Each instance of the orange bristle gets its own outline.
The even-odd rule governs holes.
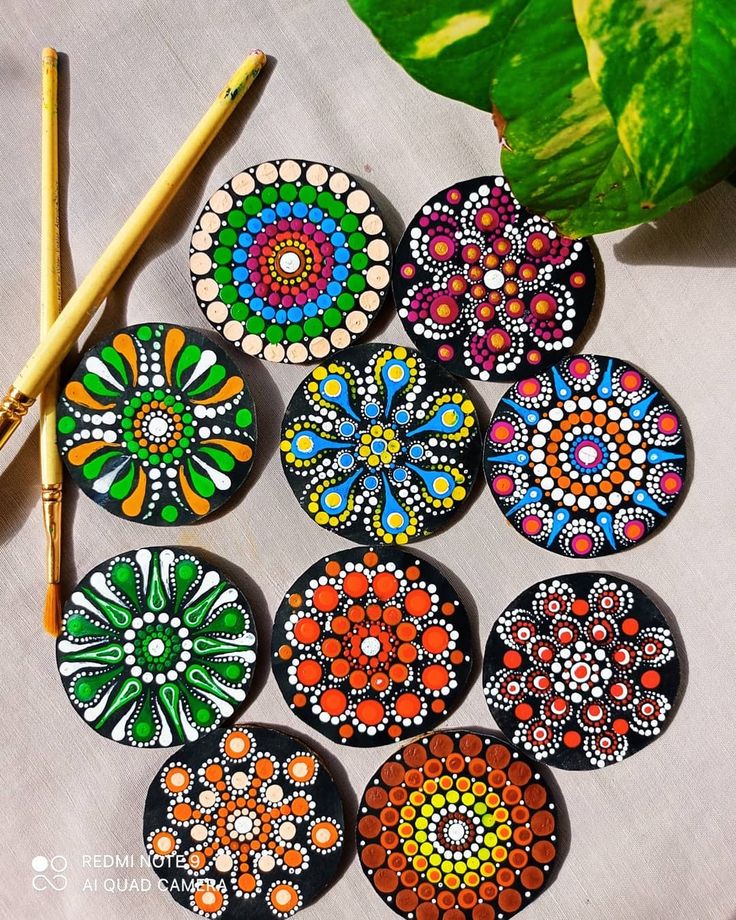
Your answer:
[[[45,600],[43,626],[46,631],[53,636],[57,637],[61,630],[61,589],[59,583],[50,583],[48,586]]]

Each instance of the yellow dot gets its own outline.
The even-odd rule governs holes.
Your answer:
[[[389,368],[388,373],[389,378],[394,382],[401,381],[405,375],[405,371],[404,367],[400,365],[394,364]]]
[[[324,391],[327,396],[334,398],[340,395],[342,391],[342,385],[338,380],[333,379],[326,382],[324,387]]]
[[[313,441],[309,436],[305,435],[300,435],[297,439],[296,445],[298,450],[302,452],[307,452],[312,449],[313,445]]]
[[[388,515],[387,522],[391,528],[397,529],[401,527],[404,523],[404,517],[401,513],[397,512],[392,512]]]
[[[443,424],[449,427],[453,426],[457,423],[458,417],[457,412],[453,409],[448,409],[442,414],[442,418]]]
[[[324,501],[327,507],[334,509],[340,506],[342,500],[340,495],[336,492],[329,492],[325,494]]]
[[[441,495],[446,493],[450,487],[450,482],[446,478],[442,477],[438,477],[435,481],[434,486],[437,493]]]

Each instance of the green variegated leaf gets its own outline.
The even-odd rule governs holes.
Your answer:
[[[505,125],[502,167],[517,197],[530,209],[557,223],[562,231],[574,237],[613,230],[652,219],[692,197],[696,188],[685,188],[653,206],[641,188],[627,156],[619,142],[615,124],[590,77],[584,48],[577,31],[571,6],[551,12],[550,0],[531,0],[507,36],[505,52],[500,55],[492,89],[493,100]]]
[[[511,24],[527,0],[409,0],[348,0],[354,11],[370,28],[386,51],[413,77],[431,90],[482,109],[490,109],[489,88],[497,54]]]
[[[736,3],[711,0],[572,0],[577,26],[585,45],[589,72],[616,124],[618,136],[646,196],[657,202],[716,169],[724,177],[734,165],[731,159],[736,143]]]

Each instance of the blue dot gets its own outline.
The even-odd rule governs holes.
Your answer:
[[[407,424],[410,420],[410,415],[408,411],[404,409],[399,409],[395,415],[395,419],[397,423],[403,425]]]
[[[266,306],[262,311],[262,315],[264,319],[270,320],[274,318],[276,312],[274,308],[270,306]]]
[[[322,222],[321,229],[327,234],[332,233],[336,228],[336,223],[333,219],[328,217]]]
[[[264,306],[264,302],[262,298],[254,298],[251,302],[250,307],[255,310],[260,311]]]
[[[302,310],[298,307],[292,307],[288,309],[287,314],[288,320],[292,322],[298,322],[302,320],[303,316]]]
[[[276,212],[279,217],[287,217],[291,212],[291,205],[287,202],[281,201],[276,204]]]
[[[293,210],[294,216],[301,219],[305,217],[308,212],[308,208],[306,204],[302,202],[297,202],[293,204]]]
[[[335,252],[334,256],[336,261],[339,263],[345,263],[349,261],[350,255],[349,250],[345,248],[338,248]]]
[[[402,468],[398,468],[393,471],[392,476],[393,480],[398,483],[404,482],[407,477],[407,471]]]
[[[367,403],[364,408],[365,415],[369,418],[375,418],[379,415],[380,407],[375,403]]]
[[[423,456],[424,452],[424,448],[420,445],[412,445],[409,450],[409,454],[412,459],[419,459]]]
[[[309,218],[311,222],[316,223],[320,223],[324,215],[321,209],[317,208],[311,208],[309,211]]]
[[[339,265],[334,268],[333,272],[333,276],[335,280],[340,281],[344,281],[348,276],[349,272],[347,268],[343,265]]]
[[[247,260],[247,255],[245,251],[241,249],[236,249],[233,254],[233,259],[235,263],[243,263]]]
[[[277,324],[284,324],[287,320],[287,313],[285,309],[277,309],[275,317]]]
[[[233,270],[233,279],[236,281],[245,281],[249,276],[249,270],[243,266],[239,266]]]
[[[342,291],[342,285],[338,282],[331,281],[327,287],[327,293],[333,297],[337,297]]]
[[[355,431],[355,425],[351,422],[345,421],[340,424],[339,431],[340,435],[344,437],[349,437],[353,435]]]
[[[239,285],[238,291],[241,297],[244,299],[250,298],[252,295],[254,290],[253,285],[246,283]]]
[[[377,488],[378,484],[378,479],[374,476],[367,476],[364,481],[364,485],[366,489],[371,490]]]
[[[341,232],[336,232],[331,237],[331,241],[336,247],[344,245],[346,240],[345,234]]]
[[[327,309],[332,303],[332,299],[329,295],[325,294],[320,294],[317,298],[317,306],[323,309]]]
[[[251,217],[248,221],[247,225],[248,229],[252,233],[258,233],[262,228],[262,223],[260,219],[256,217]]]
[[[276,212],[271,208],[266,208],[259,215],[262,222],[264,226],[273,223],[276,219]]]
[[[238,241],[241,246],[245,248],[249,247],[253,242],[253,237],[249,234],[244,232],[239,235]]]
[[[344,469],[348,469],[353,466],[354,462],[353,456],[349,454],[344,454],[339,457],[339,465]]]
[[[310,317],[316,316],[319,311],[318,305],[311,301],[304,305],[303,310],[305,316]]]

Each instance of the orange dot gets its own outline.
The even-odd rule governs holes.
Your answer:
[[[411,663],[417,658],[417,651],[415,647],[409,643],[402,643],[397,650],[397,654],[400,661],[406,663]]]
[[[351,628],[348,618],[341,616],[333,618],[331,625],[333,632],[339,635],[345,635]]]
[[[518,668],[522,662],[522,657],[516,650],[508,650],[503,657],[503,662],[505,666],[511,669]]]
[[[304,617],[299,619],[295,625],[294,630],[295,637],[301,644],[310,644],[317,640],[321,631],[320,627],[316,620],[308,617]]]
[[[339,602],[339,595],[333,586],[329,585],[320,585],[314,592],[313,601],[318,610],[325,612],[331,612],[336,608]]]
[[[411,623],[407,622],[401,622],[396,629],[396,634],[399,639],[405,642],[413,640],[416,636],[417,631],[415,626]]]
[[[313,686],[319,682],[322,676],[322,667],[315,659],[306,659],[297,666],[297,678],[303,684],[307,686]]]
[[[422,589],[417,588],[410,591],[405,598],[405,606],[407,611],[414,616],[421,616],[427,613],[431,609],[432,603],[431,598],[428,592]]]
[[[621,627],[624,634],[629,636],[633,636],[637,634],[639,630],[639,622],[634,618],[626,618],[623,622]]]
[[[384,716],[385,711],[383,705],[379,702],[375,700],[363,700],[356,708],[356,716],[363,724],[370,725],[376,725],[380,723]]]
[[[330,670],[334,677],[343,678],[349,674],[350,667],[347,661],[343,658],[338,658],[333,661]]]
[[[660,674],[654,670],[646,670],[641,677],[641,685],[648,689],[653,689],[659,686],[661,679]]]
[[[284,644],[279,648],[278,652],[279,658],[285,661],[291,659],[293,654],[293,650],[290,645]]]
[[[335,658],[340,655],[342,648],[340,641],[333,637],[331,637],[322,642],[322,651],[326,657]]]
[[[321,695],[320,702],[322,709],[331,715],[339,715],[343,713],[347,707],[347,700],[345,694],[334,688],[326,689]]]
[[[366,576],[360,572],[350,572],[345,577],[343,581],[343,589],[348,596],[355,598],[362,597],[367,593],[369,585]]]
[[[222,768],[217,764],[210,764],[206,769],[205,773],[205,777],[210,781],[215,782],[222,778],[223,773]]]
[[[446,686],[449,682],[449,675],[446,668],[441,665],[433,664],[425,668],[422,674],[423,683],[431,690],[437,690]]]
[[[404,718],[413,718],[418,715],[421,709],[421,702],[418,696],[413,693],[403,693],[396,699],[395,707],[397,714]]]
[[[589,611],[589,605],[587,601],[579,598],[574,600],[572,604],[572,611],[575,615],[580,616],[585,616]]]
[[[325,567],[325,572],[328,576],[333,577],[339,574],[340,570],[340,565],[337,561],[333,560],[327,563]]]
[[[289,596],[289,605],[293,608],[297,608],[302,605],[303,600],[300,594],[296,593]]]
[[[268,779],[274,774],[274,767],[272,762],[269,758],[261,757],[256,762],[255,766],[256,774],[262,779]]]
[[[521,703],[515,707],[515,714],[517,718],[521,721],[526,721],[532,717],[533,713],[533,709],[529,704],[525,703]]]
[[[372,585],[374,593],[380,600],[385,601],[393,597],[398,589],[399,585],[397,578],[391,572],[380,572],[373,579]]]
[[[389,676],[393,682],[400,683],[406,680],[408,676],[408,670],[404,664],[398,663],[394,663],[389,670]]]
[[[427,629],[422,636],[422,646],[429,652],[435,654],[443,652],[448,646],[450,639],[448,632],[441,626],[435,625]]]
[[[368,678],[364,671],[356,670],[351,673],[349,677],[349,682],[352,688],[358,690],[362,689],[368,684]]]
[[[576,748],[581,744],[582,740],[580,733],[576,731],[571,730],[566,732],[563,737],[563,742],[567,748]]]
[[[615,732],[620,735],[623,735],[627,733],[629,729],[629,723],[624,719],[621,718],[614,720],[612,727]]]
[[[401,611],[395,606],[388,606],[383,611],[383,620],[389,625],[395,625],[400,622],[402,615]]]

